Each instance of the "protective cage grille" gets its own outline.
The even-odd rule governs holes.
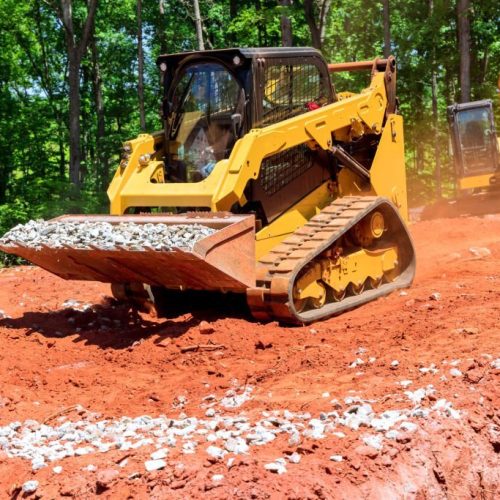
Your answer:
[[[272,64],[265,67],[265,79],[262,116],[262,125],[266,126],[312,110],[325,104],[329,98],[329,94],[319,68],[312,64]]]
[[[266,194],[273,195],[292,181],[307,171],[313,164],[313,152],[305,145],[302,144],[283,151],[263,160],[261,167],[259,179],[261,185]]]

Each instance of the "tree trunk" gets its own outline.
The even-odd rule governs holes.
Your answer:
[[[80,169],[80,183],[84,184],[85,180],[95,164],[95,149],[94,138],[90,135],[91,123],[89,108],[85,104],[87,103],[92,92],[91,87],[92,83],[88,64],[86,64],[81,66],[80,77],[81,75],[80,90],[80,101],[81,105],[80,110],[80,128],[81,132],[80,149],[80,158],[81,162]]]
[[[432,111],[433,121],[434,145],[435,169],[436,195],[438,199],[442,197],[441,174],[441,151],[439,135],[438,106],[438,101],[437,94],[438,90],[437,81],[437,65],[436,56],[435,39],[432,45],[431,78]],[[432,26],[433,24],[434,8],[434,0],[429,0],[429,20]]]
[[[457,0],[457,18],[458,36],[460,67],[459,77],[460,85],[460,103],[470,102],[471,96],[470,71],[470,52],[471,48],[470,31],[470,20],[469,16],[470,0]]]
[[[69,73],[68,77],[69,81],[69,130],[70,152],[70,163],[69,174],[70,182],[79,188],[80,184],[81,154],[80,141],[80,77],[79,73],[80,67],[80,60],[77,48],[73,48],[69,53]]]
[[[391,54],[391,44],[390,21],[389,0],[383,0],[383,19],[384,41],[384,49],[383,53],[385,58],[388,58]]]
[[[78,189],[80,186],[80,172],[81,164],[80,135],[80,80],[79,76],[81,61],[84,54],[87,48],[90,37],[94,29],[94,23],[98,0],[88,0],[87,7],[87,15],[81,30],[80,40],[76,38],[73,20],[72,5],[72,0],[60,0],[59,6],[54,7],[65,29],[65,37],[68,59],[69,103],[70,164],[70,180]]]
[[[478,84],[482,85],[486,82],[487,70],[488,72],[489,57],[490,55],[488,51],[488,47],[485,47],[483,56],[480,63],[480,72]]]
[[[7,178],[8,177],[6,171],[5,174],[1,168],[0,170],[0,205],[6,204]]]
[[[157,20],[155,24],[157,39],[158,37],[160,48],[160,54],[166,54],[168,50],[167,46],[168,47],[166,38],[165,9],[164,0],[159,0],[159,15]]]
[[[94,102],[97,118],[96,148],[97,152],[98,170],[101,180],[101,186],[106,187],[108,182],[109,174],[109,165],[107,156],[104,145],[105,131],[105,117],[104,102],[102,88],[102,79],[100,70],[98,49],[94,36],[90,42],[92,57],[92,83]]]
[[[236,0],[230,0],[229,4],[230,10],[230,17],[232,21],[237,15],[238,11],[238,1]]]
[[[318,3],[313,0],[304,0],[304,14],[310,30],[312,45],[319,50],[322,50],[325,36],[327,19],[332,0],[320,0]],[[317,5],[318,11],[316,14],[315,10],[315,5]]]
[[[197,34],[198,49],[201,50],[205,50],[203,38],[202,22],[200,13],[199,4],[198,0],[193,0],[194,13],[195,17],[196,34]]]
[[[432,109],[433,121],[434,143],[435,169],[436,190],[436,194],[439,199],[442,195],[441,176],[441,157],[440,159],[441,152],[439,134],[438,108],[437,93],[437,77],[435,69],[433,67],[432,74],[432,82],[431,86],[432,96]]]
[[[416,166],[417,172],[423,172],[425,168],[425,137],[423,131],[425,130],[426,116],[424,119],[424,93],[425,89],[422,81],[419,78],[415,83],[415,126],[414,133]]]
[[[259,46],[263,46],[263,41],[265,37],[265,27],[263,31],[261,16],[261,5],[260,0],[255,0],[255,8],[257,15],[257,22],[258,40],[258,44]]]
[[[143,45],[142,22],[142,0],[137,0],[137,17],[138,29],[137,33],[138,45],[138,94],[139,104],[140,126],[142,131],[146,130],[145,112],[144,103],[144,62]]]
[[[282,47],[291,47],[293,44],[292,31],[291,20],[286,14],[282,14],[280,20],[281,31],[282,39]],[[283,7],[287,7],[291,6],[291,0],[278,0],[278,5]]]
[[[304,0],[304,12],[306,20],[310,30],[311,36],[312,45],[320,51],[322,47],[320,31],[316,23],[316,17],[314,11],[314,0]]]
[[[62,132],[61,127],[58,127],[58,137],[59,159],[59,175],[62,180],[65,176],[66,164],[65,151],[65,147],[63,135],[63,130]]]

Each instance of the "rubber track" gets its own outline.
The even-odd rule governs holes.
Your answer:
[[[382,285],[379,289],[366,291],[355,297],[349,297],[339,302],[327,304],[321,308],[298,313],[294,308],[292,295],[293,283],[301,269],[323,252],[367,214],[382,204],[389,204],[397,215],[397,209],[386,199],[372,196],[338,198],[292,234],[270,252],[260,259],[257,264],[257,287],[247,291],[248,304],[255,318],[263,321],[276,320],[287,323],[302,324],[313,322],[345,311],[363,303],[389,293],[393,290],[411,284],[414,272],[407,281]],[[411,241],[408,234],[408,240],[413,253]],[[401,219],[401,224],[404,230],[404,224]]]

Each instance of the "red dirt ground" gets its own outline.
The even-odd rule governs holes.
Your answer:
[[[419,421],[418,431],[386,446],[372,459],[360,450],[359,431],[344,430],[346,438],[330,436],[320,440],[305,439],[296,450],[280,437],[267,445],[252,448],[247,455],[239,455],[230,469],[224,461],[210,463],[202,445],[190,456],[173,449],[164,470],[148,473],[143,466],[153,449],[146,447],[125,452],[117,450],[60,460],[64,472],[57,475],[51,471],[55,463],[34,472],[29,461],[9,458],[0,451],[0,498],[20,497],[19,486],[29,479],[40,481],[35,497],[109,498],[414,498],[499,498],[500,468],[498,458],[500,448],[499,371],[491,363],[500,356],[500,216],[424,221],[410,226],[417,252],[418,271],[414,285],[403,294],[398,292],[341,316],[310,326],[293,328],[255,322],[241,309],[210,310],[207,305],[193,304],[192,312],[170,320],[134,315],[111,301],[107,284],[64,281],[32,266],[0,270],[0,308],[11,318],[0,319],[0,426],[30,418],[51,423],[62,414],[73,420],[80,418],[76,404],[105,418],[163,414],[177,418],[180,410],[174,408],[179,396],[188,398],[182,411],[189,416],[203,417],[202,398],[208,394],[222,395],[235,383],[254,386],[251,400],[225,414],[244,414],[257,419],[262,411],[275,409],[310,412],[313,416],[332,409],[329,400],[355,395],[372,400],[376,412],[398,407],[405,398],[397,381],[412,380],[411,390],[433,384],[438,398],[444,398],[462,413],[459,420],[434,416]],[[300,464],[289,464],[287,474],[277,475],[264,469],[264,464],[294,450],[301,454]],[[360,368],[349,368],[361,346],[375,361]],[[91,311],[78,312],[61,305],[71,299],[95,305]],[[182,351],[185,347],[208,343],[220,344],[225,347],[211,352]],[[119,474],[98,490],[97,473],[112,469]],[[215,331],[210,335],[200,334],[199,322],[208,320]],[[433,362],[440,369],[437,374],[419,372]],[[464,376],[450,377],[450,366],[460,369]],[[473,255],[471,247],[488,248],[484,255]],[[345,456],[339,464],[328,459],[333,453]],[[129,463],[122,468],[116,464],[127,454]],[[96,472],[81,469],[90,463],[98,467]],[[215,485],[211,478],[215,474],[225,475]],[[141,474],[135,479],[128,478],[135,470]],[[399,367],[391,367],[392,360],[399,360]]]

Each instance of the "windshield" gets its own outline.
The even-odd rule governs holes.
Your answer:
[[[490,135],[491,121],[488,109],[484,107],[475,109],[463,110],[458,113],[458,123],[461,142],[463,147],[483,147],[490,142]]]
[[[244,93],[238,82],[223,65],[215,63],[199,63],[188,66],[178,80],[172,96],[171,113],[169,117],[169,147],[170,155],[167,175],[172,182],[198,182],[209,175],[218,161],[228,157],[236,139],[243,121]]]
[[[485,107],[479,107],[479,108],[462,110],[458,112],[457,117],[458,128],[462,153],[462,167],[466,175],[472,175],[476,173],[487,172],[494,169],[494,163],[493,159],[496,146],[496,137],[492,129],[492,121],[489,108]]]

